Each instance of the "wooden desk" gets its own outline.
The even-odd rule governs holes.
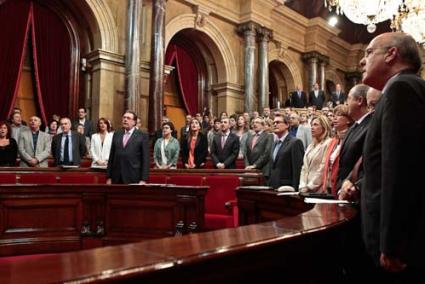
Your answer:
[[[191,224],[194,230],[202,230],[204,223],[204,197],[208,187],[167,186],[151,185],[140,186],[118,185],[69,185],[53,184],[51,185],[0,185],[0,256],[40,253],[62,252],[132,242],[175,235],[177,223],[182,233],[187,233]]]
[[[238,228],[186,235],[178,238],[165,238],[124,245],[49,256],[38,260],[18,261],[0,264],[0,283],[35,283],[77,281],[86,283],[131,281],[141,283],[158,283],[185,282],[190,283],[242,283],[243,281],[269,283],[273,281],[283,283],[311,283],[312,278],[320,283],[332,283],[335,267],[340,260],[338,256],[339,243],[344,231],[356,214],[356,210],[350,207],[324,204],[320,204],[298,215],[283,214],[280,220],[244,226]],[[285,196],[286,201],[290,205],[293,200],[301,208],[299,200]],[[261,199],[262,193],[257,192],[256,196]],[[268,199],[270,193],[264,193]]]

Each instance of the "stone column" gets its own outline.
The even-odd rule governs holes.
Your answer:
[[[272,31],[266,28],[262,27],[257,30],[259,37],[259,51],[258,62],[259,66],[258,83],[259,90],[258,111],[261,112],[264,107],[269,107],[269,83],[268,60],[268,43],[272,36]]]
[[[253,82],[256,43],[256,26],[258,25],[252,22],[248,22],[240,25],[237,30],[239,34],[243,35],[245,41],[244,56],[244,73],[245,91],[245,95],[244,112],[253,112],[254,90],[254,80]]]
[[[152,30],[151,45],[151,64],[149,88],[149,102],[148,125],[148,129],[149,133],[154,133],[161,125],[163,109],[164,70],[165,44],[165,12],[166,0],[153,0]]]
[[[308,52],[310,53],[305,53],[303,56],[304,61],[308,64],[308,90],[306,90],[307,93],[311,91],[315,83],[318,82],[318,65],[319,53],[315,52]]]
[[[139,88],[140,84],[140,73],[139,75],[140,67],[140,45],[139,34],[141,33],[140,26],[140,21],[142,5],[142,0],[128,0],[128,11],[127,34],[127,49],[125,66],[126,64],[126,78],[125,101],[125,109],[129,109],[134,111],[140,116],[140,92]]]
[[[326,76],[326,66],[329,62],[329,58],[326,56],[320,55],[319,60],[320,78],[319,82],[320,84],[320,88],[323,92],[325,90]]]

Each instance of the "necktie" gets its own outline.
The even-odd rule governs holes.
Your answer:
[[[223,150],[226,140],[226,135],[222,135],[221,143],[221,147]]]
[[[298,92],[298,97],[301,98],[301,92]]]
[[[280,141],[279,139],[275,145],[272,157],[273,157],[273,161],[275,161],[277,154],[281,146],[282,142],[281,139]]]
[[[255,134],[252,140],[251,148],[252,150],[255,146],[258,140],[259,136],[258,132],[257,134]]]
[[[66,137],[64,147],[64,157],[63,162],[65,165],[69,164],[69,135],[66,135]]]
[[[130,137],[130,132],[126,132],[124,135],[123,140],[123,145],[125,148]]]

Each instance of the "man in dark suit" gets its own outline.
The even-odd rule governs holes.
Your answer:
[[[309,106],[316,106],[316,109],[320,111],[325,103],[325,96],[323,91],[321,89],[320,91],[319,84],[315,82],[313,90],[309,93]]]
[[[185,124],[180,130],[180,141],[182,142],[186,138],[188,133],[189,133],[190,128],[190,124],[192,120],[192,116],[190,115],[186,115],[186,119]]]
[[[382,90],[382,96],[378,103],[366,137],[363,155],[364,171],[364,179],[361,196],[361,210],[363,233],[366,248],[377,264],[386,271],[392,272],[389,278],[400,280],[400,283],[415,283],[421,277],[425,264],[423,257],[425,253],[425,199],[422,176],[424,171],[425,149],[425,81],[417,75],[422,63],[418,46],[412,37],[403,33],[398,32],[382,34],[373,39],[366,49],[365,55],[360,62],[362,69],[364,83],[378,90]],[[407,124],[405,117],[410,118]]]
[[[78,119],[73,121],[72,124],[72,126],[73,130],[77,130],[78,125],[81,124],[84,126],[84,135],[89,138],[91,139],[91,135],[95,132],[93,123],[91,120],[87,119],[87,111],[85,107],[80,107],[78,110]]]
[[[273,144],[273,135],[269,133],[264,131],[265,122],[263,118],[254,118],[252,125],[253,127],[254,134],[249,134],[246,144],[246,152],[244,155],[245,165],[247,170],[255,169],[259,169],[262,171],[266,185],[268,181],[269,171],[269,164],[271,148]]]
[[[222,126],[221,128],[222,132],[221,134],[215,136],[211,148],[211,157],[213,161],[214,166],[218,169],[236,169],[236,160],[238,156],[240,146],[239,137],[230,131],[230,125],[229,118],[222,118],[221,122]]]
[[[148,145],[149,140],[148,135],[135,127],[137,120],[137,115],[132,111],[126,111],[122,117],[122,129],[114,131],[107,169],[107,184],[127,184],[134,183],[145,184],[148,178],[149,172],[149,149]]]
[[[52,140],[51,147],[51,152],[55,161],[55,166],[66,165],[80,165],[81,159],[85,154],[87,150],[85,144],[86,146],[86,141],[85,136],[75,131],[71,131],[71,120],[66,117],[60,119],[60,125],[62,129],[62,133],[55,135]]]
[[[307,105],[307,97],[305,92],[303,91],[302,90],[300,86],[297,86],[297,89],[293,92],[291,93],[290,106],[294,108],[305,108]]]
[[[276,115],[273,122],[274,126],[274,132],[277,137],[277,139],[272,147],[270,162],[269,185],[275,189],[281,186],[290,186],[298,191],[301,169],[303,163],[304,149],[302,141],[290,135],[288,131],[289,127],[289,120],[286,116]]]
[[[333,92],[331,96],[332,106],[335,107],[340,104],[344,104],[347,98],[346,99],[346,94],[342,91],[341,86],[340,84],[336,84],[336,88],[335,92]]]
[[[342,144],[339,159],[339,165],[337,181],[337,188],[340,189],[345,179],[347,179],[350,173],[353,169],[356,163],[362,155],[363,147],[367,131],[372,117],[372,113],[368,111],[367,102],[367,93],[370,88],[364,84],[360,84],[355,86],[350,90],[347,101],[348,107],[348,113],[349,115],[355,123],[350,127]]]

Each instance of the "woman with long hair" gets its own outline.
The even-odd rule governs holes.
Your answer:
[[[112,143],[113,132],[111,132],[111,126],[109,121],[105,118],[100,118],[97,123],[97,133],[93,134],[91,138],[90,152],[92,159],[92,167],[106,167],[108,163],[110,151]]]
[[[245,116],[240,114],[237,118],[236,125],[232,132],[235,134],[239,137],[240,144],[240,148],[238,156],[238,159],[243,159],[246,148],[246,142],[248,137],[249,129],[249,125],[247,120]]]
[[[11,128],[9,124],[5,121],[0,121],[0,167],[12,167],[16,166],[16,162],[18,150],[18,146],[16,140],[11,137]]]
[[[190,123],[190,127],[189,132],[186,138],[182,140],[181,151],[182,149],[182,161],[185,168],[201,168],[205,167],[206,159],[208,152],[208,144],[207,137],[201,131],[201,126],[199,121],[193,118]]]
[[[329,137],[331,133],[331,129],[328,118],[326,116],[320,115],[313,118],[311,122],[312,142],[307,148],[304,157],[301,171],[299,189],[300,192],[319,192],[322,188],[323,174],[325,158],[325,154],[331,139]]]

